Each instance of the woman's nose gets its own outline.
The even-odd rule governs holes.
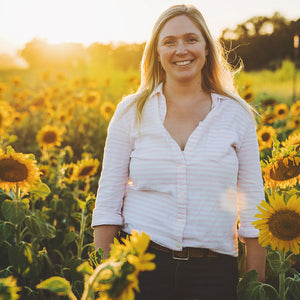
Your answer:
[[[177,44],[176,50],[176,54],[185,54],[187,52],[186,45],[185,46],[184,42],[179,41]]]

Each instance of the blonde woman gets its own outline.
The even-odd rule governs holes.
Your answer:
[[[175,299],[203,299],[207,300],[224,299],[236,300],[238,237],[245,242],[247,253],[247,270],[256,269],[260,280],[264,281],[265,251],[257,242],[257,231],[252,225],[258,205],[264,196],[254,118],[251,107],[239,97],[234,87],[233,77],[220,49],[216,45],[201,14],[194,6],[177,5],[169,8],[158,19],[145,49],[142,64],[142,81],[138,92],[121,101],[109,126],[104,155],[103,166],[93,218],[96,248],[100,247],[108,254],[113,238],[119,234],[124,237],[133,230],[143,231],[150,235],[151,242],[148,250],[156,255],[156,270],[142,273],[140,277],[140,291],[135,298],[140,300]]]

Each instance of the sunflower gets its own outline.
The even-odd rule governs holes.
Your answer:
[[[66,80],[66,75],[64,73],[60,72],[58,72],[55,76],[56,81],[61,84],[62,82],[63,84]]]
[[[274,112],[277,117],[278,120],[284,120],[286,117],[289,111],[289,109],[287,105],[288,104],[282,103],[277,105],[274,108]]]
[[[1,298],[2,299],[6,299],[15,300],[20,299],[20,297],[19,293],[22,289],[22,288],[17,286],[17,279],[12,276],[9,276],[5,278],[0,278]]]
[[[95,105],[99,104],[99,103],[101,99],[101,97],[100,92],[96,91],[92,91],[94,90],[90,91],[89,91],[85,97],[84,101],[85,101],[86,104],[91,105]]]
[[[74,178],[74,170],[76,169],[77,165],[73,163],[69,163],[71,164],[63,164],[61,169],[61,173],[64,175],[64,179],[67,183],[71,184],[75,179]]]
[[[140,234],[136,231],[132,231],[130,238],[122,239],[123,243],[122,245],[116,238],[111,246],[110,256],[100,265],[97,268],[95,272],[99,271],[98,276],[99,287],[102,291],[99,299],[107,300],[109,299],[130,300],[134,300],[135,290],[139,292],[139,285],[138,276],[141,271],[150,271],[155,269],[155,263],[151,261],[155,258],[155,254],[146,253],[150,241],[150,237],[143,232]],[[123,282],[124,284],[120,286],[119,282]]]
[[[268,113],[262,116],[260,121],[262,125],[263,124],[271,124],[275,122],[276,120],[276,115],[273,113]]]
[[[75,180],[84,180],[84,179],[93,175],[97,172],[99,165],[99,161],[96,159],[90,159],[86,160],[82,160],[78,163],[74,169],[72,176],[74,179]]]
[[[22,81],[20,77],[18,76],[14,76],[9,79],[13,86],[17,87],[21,85],[22,83]]]
[[[17,186],[24,192],[28,191],[40,178],[40,173],[38,168],[36,165],[36,161],[32,159],[29,155],[21,153],[15,153],[12,149],[6,153],[0,149],[0,188],[4,189],[7,193],[13,188]]]
[[[50,100],[48,95],[44,94],[36,96],[35,96],[31,99],[30,106],[30,111],[38,111],[42,110],[42,111],[47,107],[49,106],[49,100]]]
[[[110,118],[113,114],[115,109],[115,105],[111,102],[109,101],[105,101],[100,107],[100,112],[103,117],[107,120],[111,119]]]
[[[246,90],[241,93],[241,97],[247,102],[248,102],[248,103],[253,101],[254,97],[254,93],[252,89],[253,88],[248,87]]]
[[[252,223],[255,227],[260,230],[258,241],[263,247],[270,245],[273,250],[276,250],[288,252],[290,249],[295,255],[299,254],[300,232],[300,199],[295,195],[291,196],[287,203],[284,200],[283,196],[277,193],[273,196],[269,196],[269,203],[263,200],[258,208],[261,213],[256,214],[255,217],[260,219]]]
[[[47,177],[49,174],[49,170],[50,166],[48,165],[41,165],[39,166],[39,170],[40,172],[42,177]]]
[[[63,131],[56,126],[49,125],[45,125],[37,134],[37,140],[40,147],[45,148],[49,148],[62,145],[61,144],[62,139],[61,136],[63,132]]]
[[[287,127],[291,129],[300,128],[300,116],[295,116],[289,120],[287,126]]]
[[[68,111],[59,110],[55,116],[55,117],[59,122],[63,124],[67,123],[72,120],[72,118],[75,116],[72,114],[68,113]]]
[[[286,156],[285,154],[281,153],[276,157],[274,161],[269,163],[263,169],[264,173],[265,187],[268,188],[274,188],[279,187],[281,188],[292,187],[297,184],[300,179],[300,167],[299,165],[300,161],[300,157],[296,157],[296,152],[291,152]]]
[[[277,100],[273,98],[268,98],[263,100],[262,99],[261,105],[265,107],[267,107],[271,106],[271,107],[276,105],[277,104]]]
[[[257,135],[259,146],[259,150],[260,150],[273,147],[272,146],[273,142],[272,136],[277,137],[277,135],[276,131],[273,127],[269,126],[263,126],[258,130]]]
[[[296,133],[298,134],[293,134],[289,136],[286,140],[282,142],[282,144],[286,149],[289,146],[293,145],[297,146],[298,149],[300,145],[300,133]]]
[[[4,110],[0,110],[0,133],[2,136],[11,123],[11,119],[8,113]]]
[[[3,94],[9,90],[9,85],[6,84],[0,81],[0,95]]]
[[[300,100],[297,101],[291,105],[291,106],[290,110],[292,115],[297,116],[299,116],[300,114]]]

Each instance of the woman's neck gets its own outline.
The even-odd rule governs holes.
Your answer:
[[[163,91],[167,101],[177,102],[178,101],[182,102],[183,99],[186,99],[186,101],[194,101],[197,99],[207,96],[208,93],[203,91],[202,88],[201,83],[195,84],[190,83],[190,82],[186,83],[172,84],[173,83],[166,81],[163,87]]]

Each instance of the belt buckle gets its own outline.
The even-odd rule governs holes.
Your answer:
[[[180,252],[178,251],[176,251],[172,250],[172,259],[176,260],[180,260],[185,261],[189,260],[190,256],[190,250],[189,248],[185,248],[187,249],[187,256],[185,257],[180,257],[176,256],[176,252]]]

